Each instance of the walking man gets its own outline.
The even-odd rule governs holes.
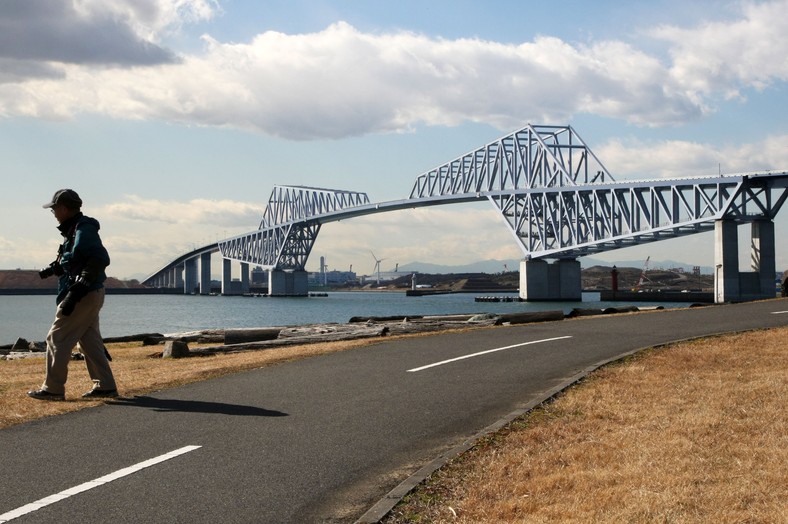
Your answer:
[[[105,267],[109,265],[109,256],[98,234],[99,222],[81,212],[82,201],[76,192],[70,189],[60,189],[43,208],[49,208],[59,223],[58,228],[63,238],[56,260],[39,273],[42,279],[54,275],[58,277],[57,309],[54,321],[47,336],[46,377],[40,389],[29,391],[28,396],[41,400],[64,400],[69,361],[74,347],[79,343],[89,375],[93,382],[93,388],[82,396],[86,398],[110,398],[118,395],[115,381],[103,343],[99,327],[99,313],[103,305],[105,293],[103,283],[106,278]]]

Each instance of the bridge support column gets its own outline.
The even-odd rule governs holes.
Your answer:
[[[304,270],[295,270],[293,273],[293,295],[298,296],[308,296],[308,272]]]
[[[250,287],[250,283],[249,279],[250,275],[249,270],[249,264],[245,262],[240,263],[241,272],[240,276],[241,282],[241,293],[249,293]]]
[[[715,304],[733,300],[739,300],[740,296],[739,281],[738,247],[738,235],[737,224],[730,220],[717,220],[715,224],[715,274],[714,297]]]
[[[223,259],[223,267],[221,285],[221,291],[222,295],[240,295],[245,292],[248,292],[248,263],[246,265],[247,280],[245,290],[242,281],[232,279],[232,259]],[[244,269],[242,263],[242,279]]]
[[[174,272],[174,288],[183,288],[184,284],[183,275],[185,264],[180,264],[175,267]]]
[[[268,292],[269,296],[308,296],[308,273],[303,270],[286,271],[280,270],[270,270],[269,275]]]
[[[775,280],[776,272],[775,237],[774,223],[770,220],[760,220],[752,223],[751,268],[758,277],[758,286],[759,298],[775,298],[776,294]]]
[[[200,257],[200,295],[208,295],[211,291],[211,253],[203,253]]]
[[[184,280],[183,285],[184,294],[193,294],[197,287],[197,258],[190,258],[184,262]]]
[[[234,294],[232,291],[232,260],[224,258],[226,259],[222,259],[222,267],[221,290],[221,295],[227,295]]]
[[[582,301],[581,269],[579,261],[568,259],[561,259],[549,264],[546,260],[536,259],[520,261],[520,298],[532,301]]]
[[[718,220],[715,224],[715,303],[772,298],[776,297],[775,282],[776,267],[775,252],[774,223],[769,220],[756,221],[751,224],[751,272],[740,272],[738,258],[738,237],[737,224],[731,220]]]

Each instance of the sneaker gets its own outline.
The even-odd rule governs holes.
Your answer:
[[[65,400],[65,395],[61,394],[53,393],[43,389],[36,390],[32,390],[27,392],[28,396],[35,399],[42,400],[62,401]]]
[[[83,398],[114,398],[118,397],[118,393],[117,389],[105,390],[94,389],[87,392],[82,395]]]

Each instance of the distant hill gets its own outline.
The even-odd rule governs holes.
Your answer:
[[[0,289],[14,289],[55,290],[57,287],[57,277],[52,277],[45,279],[41,279],[38,274],[38,270],[34,270],[16,269],[17,270],[0,270]],[[112,277],[108,277],[104,285],[108,288],[140,288],[145,287],[135,280],[125,281]]]
[[[434,274],[479,273],[495,274],[507,271],[519,271],[520,260],[512,259],[510,260],[487,260],[454,266],[434,264],[421,262],[413,262],[399,265],[398,272],[413,272]],[[645,260],[624,260],[613,262],[603,261],[589,257],[579,257],[582,268],[588,268],[596,266],[604,266],[631,267],[642,270]],[[657,261],[652,259],[649,263],[649,269],[681,269],[691,274],[694,265],[670,260]],[[714,274],[713,267],[701,266],[700,270],[702,274]]]
[[[656,269],[649,269],[641,281],[642,268],[634,267],[617,266],[618,276],[618,289],[623,291],[635,289],[646,290],[680,291],[684,290],[707,291],[713,288],[713,275],[709,274],[696,275],[677,267],[672,270]],[[517,290],[520,284],[519,277],[519,268],[510,271],[494,273],[472,272],[418,273],[417,282],[421,285],[428,285],[436,290],[471,291],[508,291]],[[597,265],[581,270],[581,287],[588,291],[607,290],[612,288],[612,265]],[[411,273],[404,271],[401,277],[386,282],[384,286],[392,289],[401,288],[408,289],[412,286]]]
[[[687,290],[706,291],[714,288],[713,274],[704,274],[696,275],[690,272],[660,269],[649,269],[643,277],[642,268],[633,267],[617,266],[618,276],[618,289],[622,290],[637,289],[638,283],[642,284],[639,289],[662,290]],[[582,286],[584,290],[596,290],[611,289],[612,283],[612,265],[599,265],[583,269],[581,274]]]
[[[603,261],[588,257],[580,257],[582,268],[587,268],[595,266],[603,266],[632,267],[642,269],[646,260],[621,260],[613,262]],[[681,269],[686,272],[691,273],[695,265],[693,264],[671,260],[655,260],[651,259],[648,266],[650,270],[664,270]],[[699,266],[701,274],[713,275],[714,271],[713,267],[709,266]]]
[[[413,273],[411,272],[434,274],[454,274],[481,273],[494,274],[506,271],[519,271],[519,260],[486,260],[466,264],[453,266],[443,265],[421,262],[413,262],[398,266],[398,272],[403,273]]]

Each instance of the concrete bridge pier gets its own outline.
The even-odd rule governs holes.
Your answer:
[[[172,270],[167,270],[162,273],[159,279],[158,286],[158,287],[162,288],[166,288],[170,287],[170,285]]]
[[[520,267],[520,298],[531,301],[582,301],[581,269],[580,262],[574,259],[560,259],[550,263],[542,259],[521,260]]]
[[[184,294],[193,294],[197,288],[197,258],[195,257],[186,260],[184,263],[184,275],[183,286]]]
[[[250,289],[250,277],[249,264],[246,262],[241,262],[240,265],[241,270],[240,275],[241,287],[243,293],[248,293]]]
[[[737,224],[731,220],[717,220],[715,224],[715,303],[773,298],[776,296],[775,283],[776,266],[774,224],[771,220],[754,221],[751,225],[751,272],[739,272],[738,235]]]
[[[232,259],[223,259],[223,266],[221,286],[221,291],[222,295],[240,295],[249,292],[249,267],[248,263],[241,263],[240,265],[241,269],[240,280],[232,280]]]
[[[211,253],[204,253],[200,255],[200,295],[208,295],[211,291]]]
[[[308,296],[308,273],[303,270],[295,270],[289,271],[274,269],[269,271],[268,292],[268,296]]]
[[[175,267],[173,272],[174,278],[174,285],[171,287],[178,288],[183,288],[184,284],[183,275],[185,264],[180,264]]]
[[[228,295],[237,294],[233,288],[232,275],[232,261],[229,259],[223,259],[222,264],[221,295]]]

